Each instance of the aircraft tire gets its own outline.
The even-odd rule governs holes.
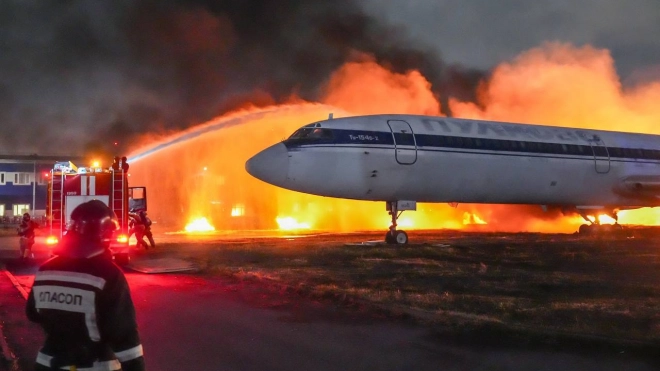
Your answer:
[[[582,235],[588,235],[592,234],[593,230],[593,228],[592,226],[587,224],[584,224],[579,227],[579,234]]]
[[[408,243],[408,236],[406,232],[402,231],[397,231],[396,234],[395,239],[395,243],[398,244],[403,245]]]
[[[396,244],[396,240],[392,234],[388,231],[385,236],[385,243],[388,244]]]

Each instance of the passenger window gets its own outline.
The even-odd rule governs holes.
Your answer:
[[[596,146],[594,147],[593,147],[595,155],[601,157],[607,157],[608,155],[608,153],[605,147],[600,146]]]
[[[609,153],[611,157],[620,157],[620,153],[619,155],[620,149],[618,148],[609,148]]]

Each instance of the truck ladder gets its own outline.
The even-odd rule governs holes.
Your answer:
[[[127,209],[126,189],[127,183],[126,185],[125,173],[123,169],[122,169],[112,171],[112,194],[111,207],[117,216],[121,231],[125,234],[128,230]]]
[[[65,178],[65,173],[61,172],[57,173],[51,170],[51,179],[50,210],[51,219],[50,224],[50,235],[57,235],[61,239],[63,235],[63,231],[64,223],[63,219],[64,211],[64,198],[63,189]]]

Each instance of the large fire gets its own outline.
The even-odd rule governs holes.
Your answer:
[[[208,232],[216,230],[205,217],[198,217],[200,218],[195,218],[190,222],[184,228],[186,232]]]
[[[310,229],[311,227],[309,223],[302,222],[298,222],[295,218],[291,217],[276,217],[276,221],[280,230],[293,230]]]
[[[266,108],[247,108],[233,112],[181,133],[145,139],[145,145],[139,147],[131,157],[139,156],[131,168],[132,183],[148,186],[150,213],[164,225],[181,228],[181,222],[200,215],[211,218],[218,229],[306,229],[339,231],[384,230],[390,224],[384,203],[365,202],[318,197],[284,190],[264,183],[249,176],[244,169],[245,161],[254,154],[288,136],[302,125],[326,118],[330,112],[337,117],[354,114],[401,113],[442,115],[442,107],[431,91],[429,82],[417,70],[399,75],[372,61],[347,63],[330,77],[322,103],[297,102]],[[512,61],[498,66],[480,88],[478,102],[448,101],[453,116],[459,117],[650,133],[660,133],[660,81],[623,89],[608,51],[587,46],[580,48],[569,45],[552,43],[525,52]],[[544,212],[537,206],[465,205],[423,204],[416,211],[403,213],[398,224],[403,229],[463,228],[467,225],[479,224],[481,229],[505,231],[573,232],[584,221],[578,216],[565,216],[558,212]],[[660,211],[652,209],[620,211],[620,223],[660,225]],[[601,215],[602,223],[612,222]]]

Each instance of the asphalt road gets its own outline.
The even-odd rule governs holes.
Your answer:
[[[151,275],[127,272],[127,277],[133,294],[148,370],[437,370],[656,370],[651,364],[620,354],[587,354],[519,349],[499,349],[452,345],[438,338],[428,328],[380,318],[360,311],[337,307],[327,302],[317,302],[284,292],[272,292],[254,283],[241,283],[225,278],[188,274],[169,274]],[[15,265],[11,259],[5,259],[8,267],[24,285],[29,286],[38,265]],[[10,337],[9,345],[15,344]]]

